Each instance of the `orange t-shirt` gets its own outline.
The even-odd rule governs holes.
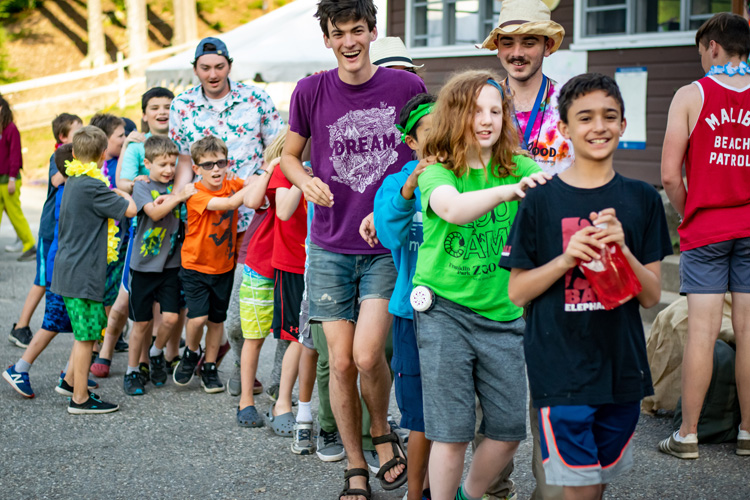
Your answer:
[[[194,183],[198,193],[193,194],[186,202],[188,220],[186,233],[181,252],[182,267],[206,274],[223,274],[234,269],[235,262],[237,223],[237,210],[229,211],[208,210],[207,205],[212,198],[228,198],[243,188],[244,181],[240,179],[227,180],[225,179],[220,190],[212,191],[199,182]]]

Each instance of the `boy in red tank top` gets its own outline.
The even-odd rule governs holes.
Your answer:
[[[721,13],[708,20],[696,33],[696,43],[706,77],[681,88],[675,95],[670,108],[662,155],[662,181],[670,201],[683,219],[678,229],[682,254],[680,263],[681,291],[688,299],[688,335],[682,367],[682,403],[683,421],[679,430],[660,443],[660,451],[684,459],[694,459],[699,457],[697,429],[698,420],[712,373],[713,351],[720,329],[724,295],[727,290],[733,294],[733,309],[732,313],[737,345],[736,364],[737,391],[743,416],[739,431],[736,451],[737,455],[750,455],[750,315],[750,180],[750,67],[746,63],[750,49],[750,29],[746,20],[737,14]],[[682,177],[683,159],[687,177],[687,189]]]

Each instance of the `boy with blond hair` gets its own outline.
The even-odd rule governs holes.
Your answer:
[[[136,205],[129,195],[117,189],[110,190],[109,182],[100,169],[105,159],[108,141],[106,136],[98,127],[86,126],[77,131],[73,138],[73,153],[75,160],[65,169],[69,177],[61,204],[58,229],[59,239],[59,250],[56,256],[51,288],[52,292],[62,296],[71,321],[74,334],[73,362],[63,381],[74,388],[68,408],[70,414],[107,413],[118,410],[118,405],[105,402],[87,389],[87,380],[94,341],[99,339],[107,321],[103,303],[104,298],[107,264],[117,258],[114,220],[136,216]]]
[[[224,141],[214,136],[208,136],[192,144],[191,151],[194,173],[201,176],[200,181],[194,184],[196,191],[187,201],[187,233],[181,250],[182,266],[180,275],[188,310],[186,345],[183,355],[173,373],[173,381],[182,387],[191,381],[200,357],[200,343],[206,326],[205,361],[201,368],[201,385],[207,393],[223,392],[225,388],[218,375],[216,362],[232,288],[236,261],[237,209],[242,205],[249,186],[243,186],[244,180],[237,178],[226,180],[228,164],[228,150]]]

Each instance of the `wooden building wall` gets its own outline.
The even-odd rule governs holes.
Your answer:
[[[623,174],[640,179],[654,185],[660,185],[660,161],[663,137],[667,119],[668,110],[672,97],[678,88],[702,76],[697,50],[694,46],[684,47],[666,47],[639,49],[592,51],[588,52],[588,69],[592,72],[599,72],[613,76],[617,67],[642,66],[648,67],[647,110],[647,144],[645,150],[619,150],[616,156],[615,169]],[[424,64],[422,75],[430,92],[437,92],[451,73],[465,69],[490,68],[505,76],[502,67],[495,56],[480,56],[476,57],[451,57],[414,60],[418,64]],[[405,38],[406,0],[390,0],[388,4],[388,35]],[[552,14],[552,18],[566,29],[566,35],[561,48],[568,49],[573,39],[574,0],[563,0]]]

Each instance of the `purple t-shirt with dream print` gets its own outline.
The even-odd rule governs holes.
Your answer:
[[[312,226],[311,241],[325,250],[343,254],[372,254],[389,253],[381,244],[372,249],[360,236],[358,231],[362,219],[372,212],[375,195],[384,178],[399,171],[412,158],[410,149],[400,141],[400,134],[395,127],[401,108],[416,94],[426,92],[426,88],[420,77],[405,71],[380,67],[368,81],[359,85],[346,84],[340,80],[337,69],[308,77],[299,82],[292,96],[289,117],[290,129],[311,141],[311,163],[314,174],[327,184],[334,196],[334,207],[316,207]]]

